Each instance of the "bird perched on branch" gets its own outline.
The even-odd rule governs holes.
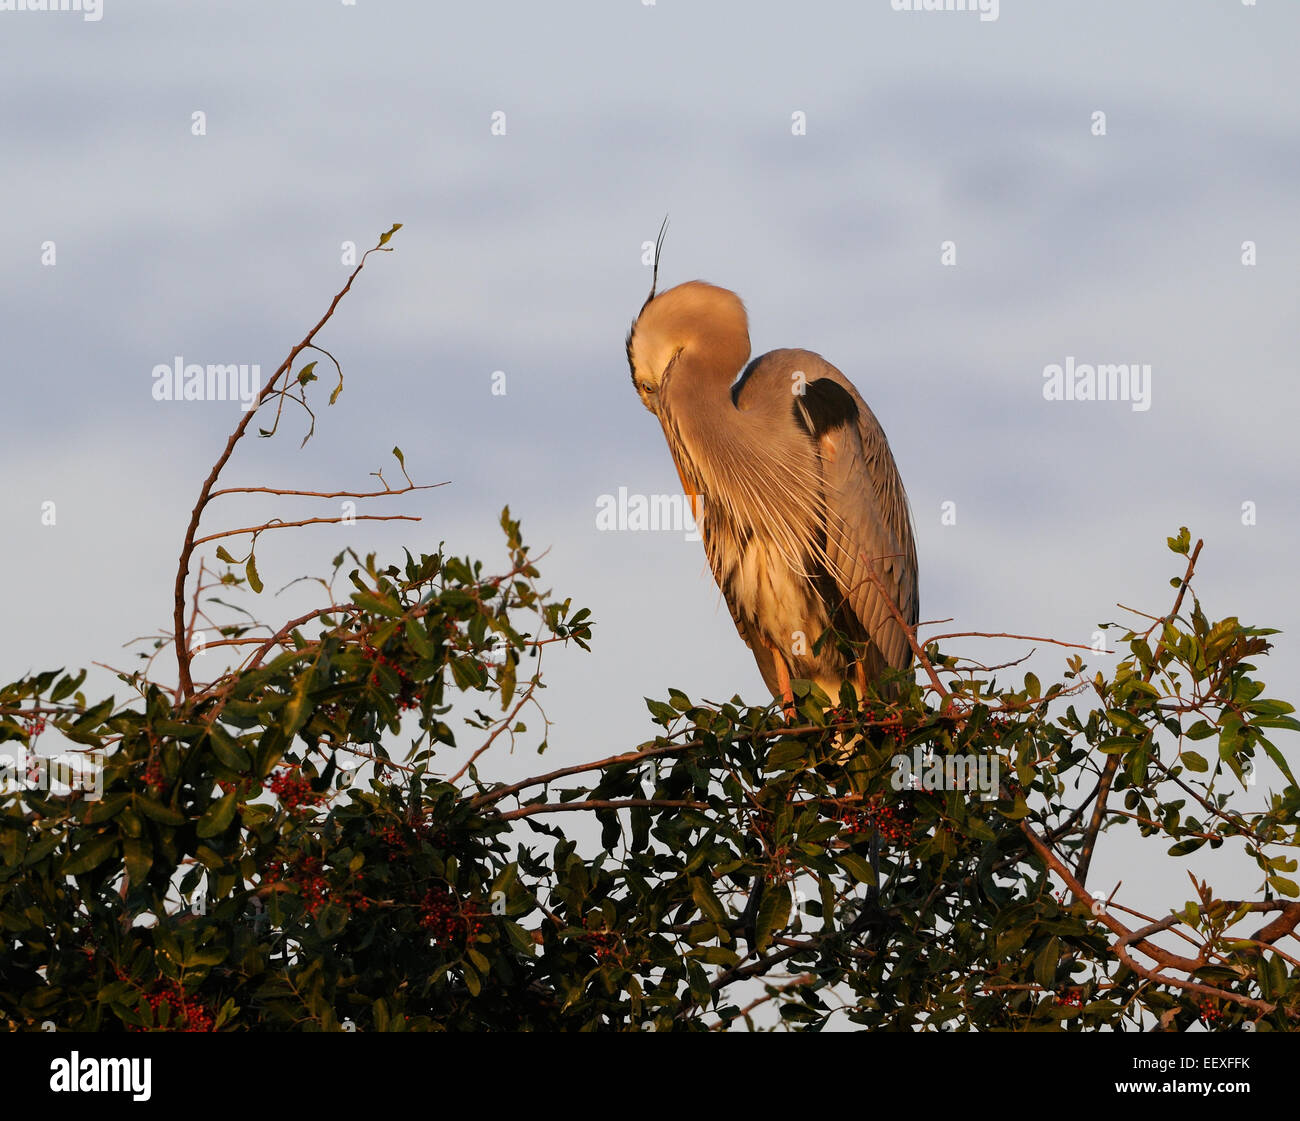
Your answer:
[[[792,679],[810,679],[836,700],[843,680],[851,681],[859,697],[889,669],[907,669],[913,652],[904,623],[914,626],[918,618],[917,563],[909,504],[884,432],[850,380],[818,354],[798,349],[775,350],[751,361],[746,309],[734,292],[695,280],[656,294],[661,229],[651,291],[627,337],[627,354],[636,393],[660,422],[686,494],[691,498],[710,566],[740,634],[751,649],[767,687],[790,709]],[[852,644],[848,653],[833,641],[817,642],[831,625]]]

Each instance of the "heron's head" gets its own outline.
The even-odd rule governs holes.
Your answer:
[[[700,281],[689,281],[649,298],[627,335],[627,354],[634,387],[647,409],[658,415],[661,398],[676,370],[690,370],[686,376],[696,377],[707,371],[724,378],[728,387],[749,358],[750,346],[745,307],[735,292]]]

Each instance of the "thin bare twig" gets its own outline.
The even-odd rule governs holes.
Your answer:
[[[499,814],[501,820],[514,820],[542,813],[572,812],[585,810],[618,809],[637,807],[667,807],[709,809],[709,804],[687,800],[675,800],[632,798],[612,800],[591,800],[566,803],[537,803]]]
[[[199,524],[217,480],[261,405],[276,391],[277,382],[292,369],[293,362],[304,349],[313,345],[316,334],[325,326],[365,265],[370,254],[377,251],[388,251],[384,246],[385,239],[365,253],[321,318],[300,342],[295,345],[261,390],[252,407],[244,413],[202,486],[197,500],[192,510],[180,553],[173,593],[173,630],[178,669],[177,698],[188,698],[194,690],[190,669],[191,656],[186,646],[184,610],[186,585]]]

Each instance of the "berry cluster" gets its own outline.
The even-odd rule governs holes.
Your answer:
[[[767,883],[783,883],[794,878],[794,870],[789,867],[790,851],[789,846],[783,844],[775,848],[771,855],[770,866],[763,874]]]
[[[405,841],[402,835],[402,829],[396,825],[389,825],[380,830],[379,835],[382,842],[390,848],[387,856],[388,862],[394,862],[401,858],[402,851],[405,847]]]
[[[133,988],[145,998],[152,1012],[153,1022],[157,1024],[164,1004],[169,1010],[169,1028],[151,1030],[176,1030],[190,1032],[209,1032],[214,1030],[215,1022],[212,1010],[196,998],[186,996],[182,987],[178,981],[160,980],[154,983],[151,991],[146,991],[115,961],[110,958],[108,964],[118,979]],[[95,961],[94,948],[84,948],[89,964]],[[142,1026],[132,1025],[130,1031],[146,1031],[152,1029]]]
[[[896,712],[888,712],[879,718],[877,725],[885,738],[898,742],[904,741],[908,730],[903,726],[902,716]]]
[[[1082,988],[1072,988],[1062,991],[1057,998],[1057,1003],[1063,1006],[1080,1008],[1083,1004],[1084,994]]]
[[[303,804],[313,804],[323,796],[312,791],[310,779],[300,774],[294,774],[296,767],[286,771],[276,771],[269,784],[271,790],[283,803],[287,809],[292,810]]]
[[[325,903],[328,882],[322,873],[323,865],[322,858],[315,856],[304,856],[294,868],[293,878],[303,899],[306,911],[314,917]]]
[[[1223,1019],[1224,1013],[1213,998],[1203,997],[1196,1002],[1199,1009],[1199,1017],[1209,1026],[1215,1025]]]
[[[406,827],[394,824],[386,826],[378,832],[379,839],[390,849],[387,855],[388,862],[394,862],[401,858],[402,853],[410,848],[413,840],[425,839],[439,849],[449,848],[449,837],[445,829],[434,827],[433,823],[422,819]]]
[[[450,945],[462,939],[472,940],[485,929],[484,916],[465,906],[446,886],[428,890],[420,905],[420,925],[430,932],[433,942],[440,947]]]
[[[876,831],[886,843],[909,847],[915,843],[914,828],[911,820],[906,816],[910,808],[901,803],[894,805],[886,803],[882,795],[873,795],[863,804],[863,808],[858,810],[845,810],[839,817],[854,832]]]
[[[165,780],[160,761],[155,757],[150,760],[143,775],[143,780],[148,787],[156,792],[162,790],[165,784]]]
[[[151,1010],[154,1024],[158,1024],[163,1006],[168,1008],[168,1026],[164,1028],[152,1028],[135,1025],[130,1026],[130,1031],[167,1030],[190,1032],[212,1032],[216,1026],[212,1009],[196,998],[186,996],[179,982],[163,980],[156,982],[151,992],[144,992],[116,961],[110,961],[110,965],[119,980],[129,984],[144,996]]]
[[[304,908],[309,915],[315,917],[328,901],[329,883],[324,873],[322,857],[300,854],[287,866],[288,881],[293,884],[304,903]],[[280,861],[270,861],[264,871],[263,879],[266,884],[278,883],[286,874],[286,865]],[[368,909],[370,903],[361,897],[355,904],[362,910]],[[353,904],[348,900],[334,899],[349,909]]]
[[[404,710],[416,708],[421,703],[415,692],[415,686],[407,672],[394,660],[386,656],[367,641],[363,640],[362,651],[373,664],[389,666],[402,682],[398,700],[399,707]],[[371,671],[367,682],[372,686],[379,686],[379,679],[377,671]]]
[[[47,725],[46,720],[42,717],[34,717],[28,725],[28,731],[29,739],[34,739],[40,735],[45,729]]]
[[[261,794],[263,788],[261,784],[250,778],[246,778],[236,782],[218,781],[217,785],[225,795],[237,791],[241,796],[239,801],[245,801],[250,798],[254,798]]]
[[[621,960],[623,949],[620,936],[616,932],[605,929],[603,915],[590,915],[584,921],[584,927],[589,928],[583,937],[592,947],[594,955],[601,964]]]
[[[986,723],[986,728],[991,739],[995,741],[1000,741],[1008,732],[1012,726],[1012,722],[1006,718],[998,717],[993,717]]]
[[[170,1009],[169,1021],[175,1030],[186,1032],[211,1032],[214,1028],[214,1015],[207,1006],[197,1000],[185,997],[184,992],[177,990],[166,990],[149,995],[147,999],[152,1010],[155,1024],[158,1020],[164,1004]]]

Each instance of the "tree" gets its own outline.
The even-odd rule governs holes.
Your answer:
[[[262,592],[255,554],[260,534],[333,518],[268,523],[199,536],[200,521],[253,414],[247,412],[203,485],[186,532],[174,591],[172,627],[139,670],[120,675],[132,699],[87,700],[84,671],[35,673],[0,689],[0,742],[27,749],[51,726],[98,760],[94,791],[59,792],[39,774],[15,774],[0,798],[0,1012],[11,1027],[89,1030],[702,1030],[778,1024],[813,1031],[835,1022],[872,1029],[1187,1028],[1291,1030],[1300,1018],[1299,960],[1278,946],[1300,923],[1294,870],[1299,798],[1291,768],[1268,734],[1300,728],[1289,704],[1266,698],[1255,669],[1273,631],[1206,615],[1191,585],[1201,547],[1184,528],[1168,545],[1183,561],[1172,606],[1119,639],[1127,654],[1107,677],[1071,654],[1061,682],[998,685],[996,671],[940,649],[963,633],[913,643],[922,678],[860,707],[797,682],[795,720],[774,704],[699,704],[681,691],[647,702],[657,733],[633,750],[503,784],[481,773],[493,744],[530,736],[523,717],[536,702],[547,645],[590,646],[590,615],[545,591],[518,524],[504,511],[505,559],[494,576],[480,562],[436,552],[385,563],[347,551],[335,558],[322,606],[277,626],[215,621],[212,590]],[[1261,870],[1250,897],[1225,896],[1194,876],[1191,902],[1160,918],[1092,893],[1087,880],[1095,847],[1116,832],[1168,841],[1170,864],[1204,846],[1241,845]],[[367,259],[261,391],[258,411],[306,408],[317,362],[292,369],[309,348],[338,365],[315,341]],[[1262,752],[1287,780],[1260,811],[1233,808]],[[283,496],[389,500],[416,489],[396,448],[405,486],[366,491],[264,491]],[[198,648],[242,656],[210,682],[193,679]],[[166,651],[176,656],[176,685],[157,681],[152,661]],[[480,740],[466,756],[453,704],[472,707],[464,723]],[[225,570],[189,570],[205,544]],[[403,759],[385,741],[400,733],[413,739]],[[571,827],[595,822],[600,842]]]

